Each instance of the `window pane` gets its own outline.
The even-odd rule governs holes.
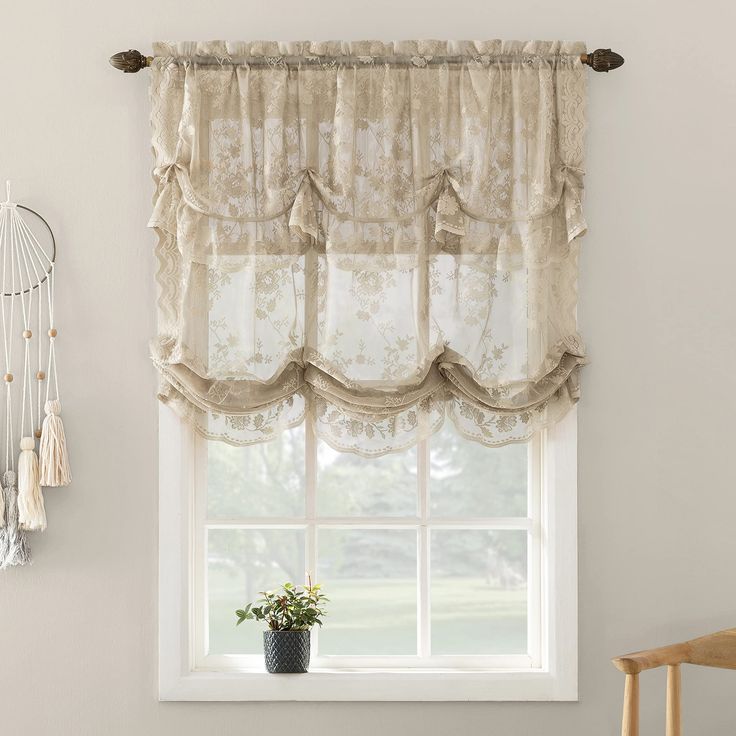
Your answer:
[[[441,431],[430,438],[430,513],[436,516],[473,517],[527,516],[527,462],[528,444],[514,444],[490,448],[464,438],[457,433],[450,421],[446,421]]]
[[[305,559],[304,555],[305,535],[304,530],[209,529],[208,534],[207,586],[209,621],[209,653],[214,654],[262,654],[262,634],[265,624],[248,620],[236,628],[234,611],[257,598],[260,591],[275,588],[287,581],[302,583],[305,577]]]
[[[318,447],[317,504],[318,514],[324,516],[415,516],[417,512],[417,463],[415,450],[372,458],[366,458],[350,453],[339,453],[320,440]]]
[[[527,650],[527,535],[525,531],[431,530],[431,610],[432,654],[525,654]]]
[[[323,628],[319,631],[319,653],[323,655],[400,655],[416,654],[417,629],[416,608],[416,563],[417,539],[415,530],[319,529],[318,534],[318,576],[330,601]]]
[[[272,442],[240,447],[231,446],[223,442],[207,442],[208,458],[208,518],[213,519],[278,516],[304,516],[304,500],[305,474],[304,427],[301,425],[283,433]]]

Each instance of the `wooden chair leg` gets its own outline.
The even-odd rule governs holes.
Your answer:
[[[622,736],[639,736],[639,683],[638,674],[627,674],[625,681],[624,701],[622,727]]]
[[[669,665],[667,672],[666,725],[666,736],[681,736],[681,676],[680,665]]]

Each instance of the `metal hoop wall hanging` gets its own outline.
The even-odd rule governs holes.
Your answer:
[[[13,202],[8,181],[5,201],[0,202],[0,334],[2,338],[0,361],[4,368],[4,392],[0,390],[0,414],[4,414],[0,435],[4,441],[4,469],[0,483],[0,569],[30,562],[30,548],[27,532],[45,531],[47,523],[42,487],[67,486],[72,481],[64,429],[60,414],[61,406],[57,368],[57,345],[58,331],[55,320],[56,241],[52,228],[44,217],[30,207]],[[25,212],[36,218],[30,225],[26,220]],[[49,233],[50,244],[41,228]]]
[[[55,236],[51,227],[44,217],[34,210],[27,206],[15,203],[15,207],[26,211],[30,213],[40,220],[48,232],[51,239],[52,252],[50,258],[50,263],[47,269],[45,269],[45,276],[37,283],[24,290],[15,292],[3,292],[0,296],[8,297],[13,296],[18,296],[24,293],[29,293],[30,291],[39,287],[48,279],[53,269],[55,263],[57,252]]]

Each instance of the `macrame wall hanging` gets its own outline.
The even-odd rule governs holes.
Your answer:
[[[1,431],[4,447],[2,486],[0,497],[0,568],[30,563],[30,548],[25,533],[45,530],[47,524],[42,487],[66,486],[72,481],[64,431],[60,415],[59,387],[56,364],[56,346],[57,331],[54,319],[54,292],[56,245],[51,227],[39,214],[29,208],[11,201],[10,186],[8,181],[5,202],[0,202],[0,324],[3,342],[4,396],[0,396],[0,417],[4,414]]]

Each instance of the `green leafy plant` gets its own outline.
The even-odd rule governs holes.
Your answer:
[[[323,604],[330,600],[321,592],[321,585],[317,584],[313,585],[310,578],[306,586],[296,586],[290,582],[286,582],[277,591],[266,591],[259,593],[262,597],[253,603],[249,603],[245,608],[236,610],[237,626],[247,620],[265,621],[271,631],[292,631],[309,630],[315,625],[322,626],[322,617],[327,614]]]

